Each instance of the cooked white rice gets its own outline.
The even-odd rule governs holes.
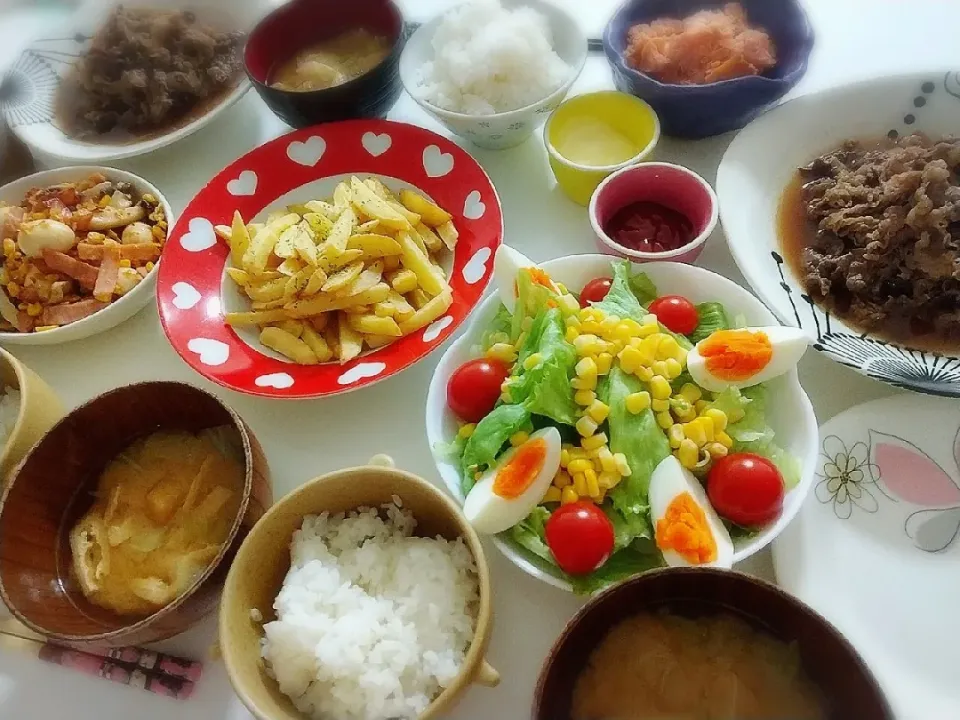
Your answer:
[[[473,0],[450,11],[440,23],[432,40],[434,59],[423,66],[418,81],[418,93],[426,102],[446,110],[473,115],[487,115],[518,109],[543,99],[563,84],[572,69],[553,50],[550,28],[545,18],[533,8],[525,7],[510,10],[503,8],[499,0]]]
[[[13,387],[9,387],[0,391],[3,393],[0,397],[0,451],[4,448],[15,426],[20,410],[21,396],[19,390]]]
[[[462,540],[452,541],[411,536],[416,523],[411,513],[391,504],[384,507],[386,520],[372,508],[348,514],[308,516],[294,536],[291,551],[292,564],[274,604],[278,620],[265,624],[262,654],[283,691],[301,711],[318,720],[380,720],[416,718],[458,674],[474,632],[478,592],[475,561]]]

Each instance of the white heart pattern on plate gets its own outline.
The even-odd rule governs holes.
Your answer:
[[[463,267],[462,275],[466,283],[471,285],[480,281],[483,277],[486,271],[486,264],[492,254],[490,248],[485,247],[478,250]]]
[[[304,166],[311,167],[315,166],[322,157],[326,149],[326,142],[322,137],[316,136],[312,136],[305,141],[294,141],[290,143],[287,149],[287,156],[295,162]]]
[[[185,282],[177,282],[171,287],[174,294],[173,305],[180,310],[189,310],[196,306],[201,299],[201,294],[191,285]]]
[[[463,213],[466,218],[473,220],[479,219],[485,213],[486,207],[481,198],[480,192],[476,190],[469,192],[464,204]]]
[[[338,378],[338,384],[343,385],[348,385],[359,381],[363,379],[377,376],[386,369],[386,364],[381,362],[360,363],[355,366],[344,373]]]
[[[449,314],[431,323],[425,330],[422,337],[423,341],[428,343],[433,341],[453,322],[453,318]]]
[[[181,236],[180,241],[182,247],[189,252],[201,252],[210,248],[216,244],[216,239],[213,226],[211,222],[204,218],[197,217],[190,220],[188,226],[188,232]]]
[[[378,157],[386,152],[392,146],[392,139],[388,133],[377,134],[369,131],[362,136],[361,143],[365,150],[373,157]]]
[[[200,362],[209,366],[218,366],[224,364],[227,360],[229,356],[229,346],[222,342],[207,338],[194,338],[189,341],[187,346],[190,351],[199,355]]]
[[[424,150],[422,156],[422,161],[424,169],[428,177],[435,178],[444,176],[451,172],[454,166],[454,159],[452,154],[442,152],[438,146],[434,145],[429,145]]]
[[[240,173],[238,177],[228,182],[227,187],[228,192],[234,196],[251,196],[255,194],[258,182],[258,175],[253,171],[249,170],[245,170]]]
[[[281,389],[285,389],[291,387],[294,383],[293,377],[284,372],[258,376],[255,380],[255,385],[259,387]]]

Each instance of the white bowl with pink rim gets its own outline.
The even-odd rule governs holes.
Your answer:
[[[714,190],[703,177],[684,167],[666,162],[646,162],[626,167],[613,173],[602,181],[593,194],[588,209],[590,221],[597,238],[597,244],[601,252],[618,256],[636,262],[664,261],[692,263],[697,259],[718,223],[718,202]],[[650,252],[633,249],[620,244],[608,235],[605,229],[613,216],[622,209],[636,202],[652,202],[676,211],[686,217],[692,223],[694,236],[690,241],[678,248],[661,252]]]

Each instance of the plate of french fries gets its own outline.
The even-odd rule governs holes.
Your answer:
[[[233,390],[273,397],[316,397],[346,392],[391,376],[421,359],[450,336],[478,302],[491,276],[493,255],[502,240],[502,214],[492,183],[469,153],[443,138],[422,128],[386,121],[361,119],[291,133],[254,150],[221,172],[194,198],[171,233],[158,280],[158,303],[164,329],[177,352],[199,373]],[[388,150],[375,154],[367,151],[363,138],[389,136]]]

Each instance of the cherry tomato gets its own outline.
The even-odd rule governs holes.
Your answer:
[[[657,316],[659,322],[675,333],[682,335],[688,335],[696,329],[699,323],[699,318],[695,305],[685,297],[676,295],[668,295],[657,298],[650,304],[649,311]]]
[[[710,502],[721,517],[744,527],[754,527],[763,525],[775,519],[781,513],[784,496],[784,481],[777,467],[766,458],[750,453],[736,453],[717,460],[708,474],[707,489]]]
[[[456,415],[466,422],[475,423],[483,419],[494,407],[501,394],[501,386],[510,374],[510,369],[504,362],[494,359],[482,358],[468,361],[455,370],[448,381],[447,390],[447,404]]]
[[[590,281],[585,285],[580,294],[580,301],[581,307],[588,307],[591,302],[599,302],[603,300],[609,292],[612,282],[611,278],[607,277],[600,277]]]
[[[545,526],[545,535],[547,544],[560,568],[570,575],[580,575],[592,572],[602,565],[609,557],[614,548],[614,532],[612,524],[602,510],[592,503],[581,501],[562,506],[552,513]]]

